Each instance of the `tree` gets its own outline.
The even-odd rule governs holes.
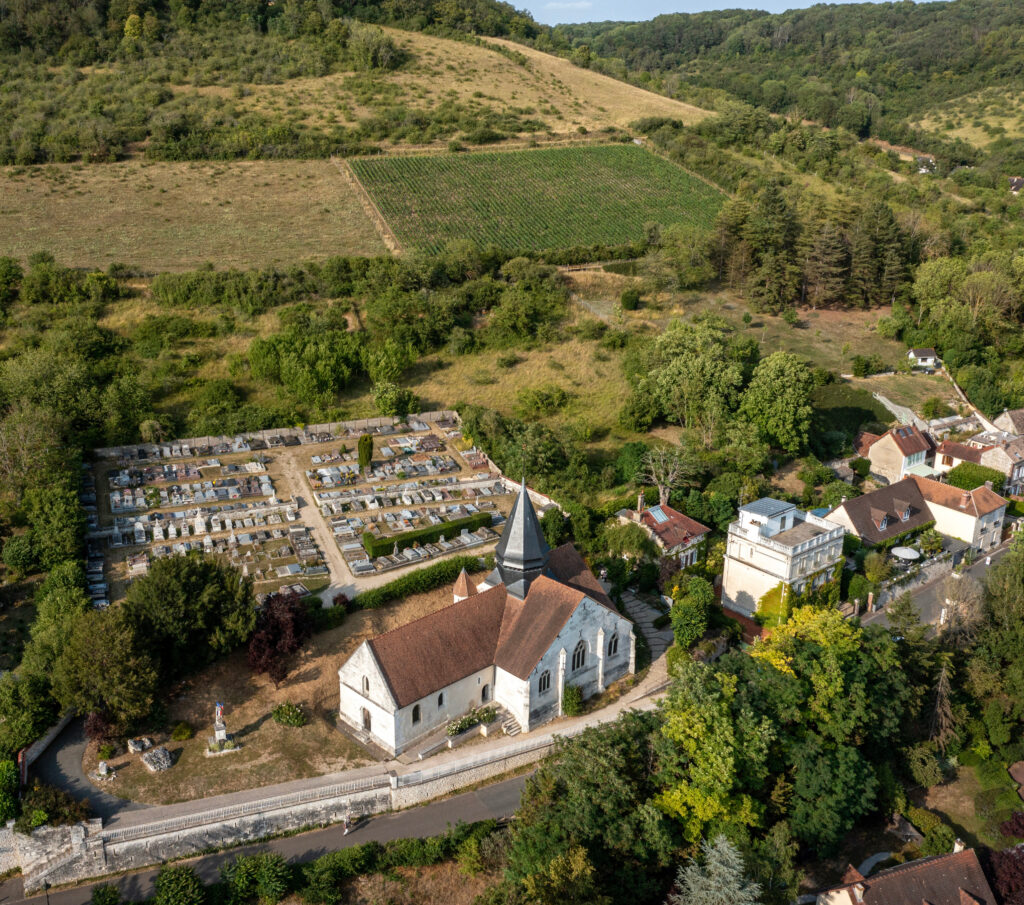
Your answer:
[[[644,455],[638,477],[645,482],[654,485],[658,490],[660,505],[667,505],[672,490],[689,484],[699,471],[689,458],[685,456],[681,449],[660,446],[649,449]]]
[[[7,672],[0,679],[0,753],[12,757],[22,748],[30,744],[42,735],[56,719],[57,711],[46,679],[34,676],[20,677],[12,672]]]
[[[62,562],[80,556],[85,526],[85,521],[76,490],[69,482],[55,481],[52,485],[30,488],[24,496],[26,514],[32,528],[34,548],[39,565],[45,569],[50,569]]]
[[[255,899],[258,905],[275,905],[287,895],[292,871],[282,855],[268,852],[248,856],[240,855],[222,868],[221,875],[230,892],[230,903],[242,905]]]
[[[671,892],[667,900],[667,905],[760,905],[761,886],[747,879],[743,859],[739,852],[725,836],[719,835],[711,842],[702,839],[700,860],[695,858],[679,869],[676,882],[678,891]]]
[[[161,680],[167,680],[188,674],[248,640],[256,624],[256,611],[251,582],[243,578],[235,569],[203,555],[190,555],[160,558],[153,562],[148,573],[130,585],[122,608],[141,642],[145,644],[159,670]]]
[[[249,642],[248,653],[249,666],[255,673],[267,673],[277,688],[287,675],[287,659],[297,651],[312,634],[313,626],[309,612],[299,596],[291,592],[279,592],[268,596],[257,618],[255,630]]]
[[[152,709],[158,674],[149,655],[142,648],[141,642],[122,609],[85,612],[76,619],[66,646],[57,658],[53,668],[53,695],[64,709],[74,708],[84,713],[96,711],[106,713],[123,729],[148,715]]]
[[[670,617],[676,642],[681,648],[689,648],[704,635],[707,629],[709,610],[715,599],[712,585],[704,579],[694,575],[684,577],[672,590],[673,604],[670,610]]]
[[[556,855],[543,870],[523,878],[523,884],[530,902],[540,905],[609,905],[612,899],[600,893],[601,885],[595,876],[595,871],[583,846],[576,845],[563,854]]]
[[[373,453],[373,437],[369,434],[363,434],[359,436],[358,445],[358,464],[361,469],[365,469],[371,465]]]
[[[207,900],[206,889],[195,870],[188,865],[164,865],[160,870],[154,882],[155,892],[153,900],[154,905],[203,905]]]
[[[656,557],[658,552],[657,547],[642,527],[634,522],[612,523],[604,529],[603,536],[605,549],[611,556],[636,559],[648,559]]]
[[[3,544],[3,560],[8,569],[13,573],[14,577],[20,579],[30,572],[35,564],[35,556],[31,534],[27,532],[22,534],[11,536]]]
[[[865,557],[863,565],[865,576],[869,582],[876,586],[888,578],[891,573],[892,568],[888,561],[887,556],[884,552],[876,551],[872,551]]]
[[[0,318],[5,316],[18,297],[20,284],[24,275],[23,269],[17,260],[11,257],[0,257]]]
[[[417,409],[419,405],[419,400],[415,393],[407,388],[403,388],[390,381],[381,381],[375,384],[373,393],[375,406],[380,414],[386,416],[404,416]]]
[[[6,823],[18,816],[18,796],[20,781],[18,767],[13,759],[0,760],[0,822]]]
[[[757,427],[763,439],[778,448],[792,454],[799,452],[807,443],[813,410],[810,404],[810,395],[814,385],[812,375],[806,363],[791,353],[775,352],[757,366],[750,384],[744,392],[740,412]]]
[[[79,585],[68,586],[53,586],[42,589],[37,596],[37,615],[30,628],[30,639],[25,648],[20,669],[24,673],[49,680],[54,663],[68,642],[75,622],[79,616],[90,608],[89,600]]]
[[[969,575],[956,575],[950,574],[943,582],[942,590],[946,605],[946,621],[942,628],[942,637],[944,642],[955,650],[965,650],[972,646],[976,639],[983,619],[984,594],[981,585]]]
[[[122,905],[123,901],[121,894],[117,887],[111,884],[99,884],[93,888],[90,900],[90,905]]]

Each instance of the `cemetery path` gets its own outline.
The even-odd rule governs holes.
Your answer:
[[[277,852],[293,863],[308,862],[328,852],[371,841],[386,842],[394,839],[431,836],[444,833],[451,823],[509,818],[518,807],[522,791],[527,779],[525,774],[446,799],[394,813],[375,816],[356,826],[345,837],[341,826],[336,825],[323,829],[200,857],[186,862],[195,868],[204,881],[212,882],[220,879],[220,867],[238,855],[269,851]],[[89,905],[94,884],[53,891],[24,899],[22,880],[19,875],[0,885],[0,905],[21,905],[27,903],[58,905]],[[151,898],[154,893],[153,882],[158,872],[155,868],[108,879],[120,889],[123,897],[134,902]]]
[[[150,807],[149,805],[123,799],[100,790],[88,780],[82,767],[87,740],[84,731],[84,719],[76,718],[70,722],[39,757],[30,769],[30,774],[43,782],[65,790],[77,798],[87,798],[95,815],[107,820],[116,814],[131,810],[138,810]]]

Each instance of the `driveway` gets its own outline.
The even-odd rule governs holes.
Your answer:
[[[394,813],[374,817],[354,828],[346,837],[339,825],[193,859],[189,862],[207,884],[219,879],[221,867],[238,855],[269,851],[277,852],[293,863],[308,862],[328,852],[370,841],[386,842],[395,839],[439,835],[456,823],[508,818],[517,810],[527,777],[520,776],[440,801]],[[0,905],[18,905],[25,902],[56,905],[88,905],[94,884],[78,886],[24,899],[21,877],[15,877],[0,886]],[[142,901],[154,895],[153,883],[158,870],[150,869],[109,879],[129,901]]]
[[[943,575],[930,583],[912,592],[912,598],[919,611],[922,624],[938,625],[944,603],[943,584],[947,576]],[[986,564],[986,557],[981,557],[964,572],[983,584],[987,570],[991,567]],[[884,609],[862,617],[862,623],[888,626],[888,614]],[[1008,551],[1008,544],[1000,547],[991,555],[992,565],[996,564]]]
[[[78,799],[88,799],[95,815],[103,818],[105,822],[115,814],[131,810],[140,810],[150,806],[123,799],[100,790],[89,781],[82,769],[82,762],[87,742],[84,732],[84,721],[80,717],[71,721],[40,756],[30,768],[30,779],[37,778],[43,782],[65,790]]]

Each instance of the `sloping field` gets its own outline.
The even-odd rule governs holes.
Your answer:
[[[341,178],[331,161],[267,161],[220,163],[155,163],[138,161],[84,166],[71,164],[29,168],[0,168],[0,254],[23,258],[36,250],[48,250],[65,265],[104,268],[113,261],[155,271],[191,269],[210,261],[219,267],[249,268],[338,255],[371,255],[388,253],[361,205],[354,186]]]
[[[1024,138],[1024,93],[1009,86],[999,86],[985,89],[979,92],[951,100],[935,108],[914,124],[925,130],[960,138],[978,147],[984,147],[1001,137],[1016,139]]]
[[[483,45],[390,28],[384,29],[409,56],[409,62],[396,71],[372,75],[344,71],[317,78],[298,78],[275,84],[249,86],[247,97],[236,101],[237,105],[311,126],[349,125],[399,104],[420,111],[452,100],[476,110],[490,109],[535,120],[554,133],[574,132],[581,127],[593,132],[609,126],[624,127],[642,117],[665,116],[693,123],[709,115],[707,111],[573,65],[567,60],[507,41],[488,38]],[[527,59],[524,65],[486,44],[500,45]],[[230,86],[214,86],[198,89],[199,93],[230,95]],[[187,93],[197,89],[181,86],[178,90]]]
[[[361,158],[348,161],[402,246],[435,251],[453,239],[468,239],[482,245],[493,243],[509,251],[534,251],[588,244],[619,244],[642,238],[644,223],[686,223],[709,229],[725,197],[722,193],[669,162],[633,145],[617,145],[418,157]]]

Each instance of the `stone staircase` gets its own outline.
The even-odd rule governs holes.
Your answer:
[[[623,605],[629,618],[633,620],[645,637],[651,652],[652,661],[658,659],[673,642],[674,638],[671,627],[655,628],[654,622],[662,613],[637,597],[631,591],[627,590],[622,593]]]
[[[504,733],[509,736],[514,736],[520,734],[522,730],[520,725],[516,718],[506,712],[502,723],[502,729]]]

